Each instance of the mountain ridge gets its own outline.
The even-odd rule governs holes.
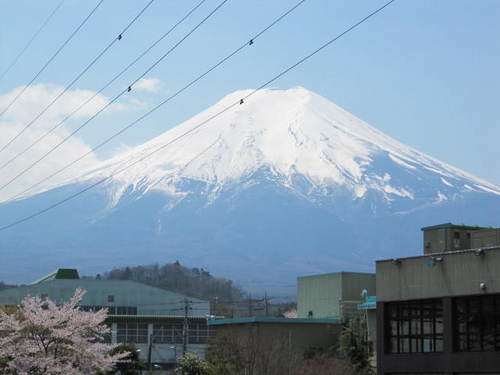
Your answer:
[[[303,88],[288,90],[264,90],[242,104],[141,162],[61,206],[0,235],[0,249],[6,249],[4,261],[0,266],[0,278],[8,282],[20,282],[15,271],[22,265],[32,277],[58,267],[77,267],[88,273],[97,273],[113,267],[178,260],[184,264],[205,269],[236,281],[246,288],[260,292],[265,289],[286,295],[293,294],[295,276],[338,271],[372,271],[376,259],[418,254],[421,243],[419,227],[443,222],[451,222],[500,226],[500,188],[400,143],[327,100]],[[0,225],[63,199],[108,177],[195,126],[243,96],[248,91],[238,91],[227,96],[211,107],[182,124],[151,140],[103,162],[78,179],[29,197],[0,205]]]

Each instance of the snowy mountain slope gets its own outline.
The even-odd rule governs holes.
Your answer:
[[[286,294],[292,294],[297,275],[344,270],[370,271],[375,259],[418,254],[421,248],[420,227],[450,221],[461,223],[500,226],[500,188],[399,143],[320,96],[300,87],[288,90],[263,90],[248,100],[139,163],[134,163],[244,96],[248,91],[235,92],[186,122],[150,141],[99,164],[79,179],[14,202],[0,204],[0,224],[5,224],[66,197],[126,166],[130,167],[87,193],[35,219],[0,234],[0,249],[5,254],[0,265],[0,281],[23,282],[15,270],[22,266],[33,277],[57,267],[78,267],[85,273],[101,272],[115,266],[179,260],[186,264],[206,268],[219,275],[230,277],[257,292],[267,289]]]
[[[196,180],[210,185],[210,193],[215,194],[229,185],[236,184],[262,169],[268,169],[272,179],[284,186],[307,194],[342,189],[349,191],[354,198],[361,198],[370,190],[378,191],[389,200],[396,198],[438,200],[448,199],[448,195],[464,191],[479,191],[500,194],[499,188],[408,147],[389,137],[327,100],[300,87],[288,90],[263,90],[242,105],[224,114],[116,177],[120,187],[114,198],[115,203],[127,185],[147,192],[151,189],[163,191],[168,194],[183,194],[175,185],[181,179]],[[249,91],[240,91],[229,95],[210,108],[181,125],[140,146],[109,160],[88,175],[88,179],[108,175],[109,171],[131,163],[194,127],[233,102],[246,95]],[[433,191],[423,190],[417,186],[422,179],[432,179]],[[301,191],[296,182],[298,176],[308,184],[307,192]],[[389,170],[399,169],[395,176]]]

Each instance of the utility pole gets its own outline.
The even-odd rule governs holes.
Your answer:
[[[150,374],[152,370],[152,350],[153,338],[153,334],[150,334],[149,337],[148,354],[148,370]]]
[[[264,303],[265,301],[265,316],[268,317],[269,315],[269,306],[268,302],[267,289],[265,292]]]
[[[189,300],[186,298],[184,301],[184,313],[183,330],[182,351],[183,355],[185,355],[187,351],[188,342],[189,324],[188,318],[189,308]]]
[[[252,317],[253,315],[253,311],[252,296],[253,295],[249,294],[248,303],[248,313],[249,317]]]

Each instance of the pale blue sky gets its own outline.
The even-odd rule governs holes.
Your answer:
[[[277,82],[273,87],[286,88],[301,85],[326,97],[391,136],[411,146],[496,184],[500,184],[500,21],[500,0],[398,0],[383,12]],[[202,110],[234,90],[257,87],[275,74],[384,3],[377,0],[308,0],[290,16],[267,33],[257,42],[133,129],[124,134],[97,156],[103,158],[115,153],[120,147],[137,145],[165,131]],[[298,0],[229,0],[224,7],[176,51],[147,76],[161,80],[161,90],[155,93],[133,91],[122,103],[130,105],[132,98],[140,100],[144,106],[131,105],[129,110],[108,114],[91,123],[80,135],[91,146],[141,114],[237,47]],[[66,85],[129,21],[146,4],[146,0],[106,0],[96,14],[36,82]],[[129,31],[79,82],[74,88],[96,90],[113,74],[123,67],[190,9],[198,0],[156,0],[143,16]],[[28,81],[97,2],[97,0],[66,0],[61,9],[18,63],[0,83],[0,95],[5,94]],[[0,72],[5,68],[60,0],[0,0]],[[218,4],[219,0],[208,1],[181,27],[104,94],[111,98],[180,38],[197,22]],[[68,124],[70,128],[81,124],[80,120]]]

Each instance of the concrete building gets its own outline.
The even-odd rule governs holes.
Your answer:
[[[87,291],[80,304],[83,310],[96,310],[104,307],[109,309],[107,322],[112,328],[111,343],[134,343],[140,351],[140,358],[147,362],[151,351],[151,362],[157,368],[170,368],[176,361],[175,355],[180,356],[184,350],[197,353],[203,357],[207,341],[215,335],[214,328],[207,326],[207,317],[210,313],[209,302],[185,296],[132,281],[80,279],[76,270],[61,269],[27,285],[0,291],[0,306],[18,306],[25,296],[38,296],[51,299],[57,303],[63,303],[71,298],[77,288]]]
[[[371,295],[376,295],[376,281],[375,274],[365,273],[342,272],[300,277],[298,279],[297,302],[298,318],[347,318],[358,315],[357,305],[363,302],[361,291],[365,290]]]
[[[255,355],[265,359],[267,354],[282,350],[283,352],[275,352],[278,356],[286,354],[302,358],[307,349],[325,349],[336,345],[342,328],[342,322],[341,318],[315,319],[256,317],[246,318],[214,320],[208,321],[209,327],[217,327],[217,337],[226,336],[244,343],[244,347],[251,347],[256,351]]]
[[[377,344],[378,374],[500,374],[500,243],[497,229],[446,224],[424,228],[424,255],[406,258],[376,261],[377,301]],[[474,244],[487,245],[472,249],[463,249]]]

